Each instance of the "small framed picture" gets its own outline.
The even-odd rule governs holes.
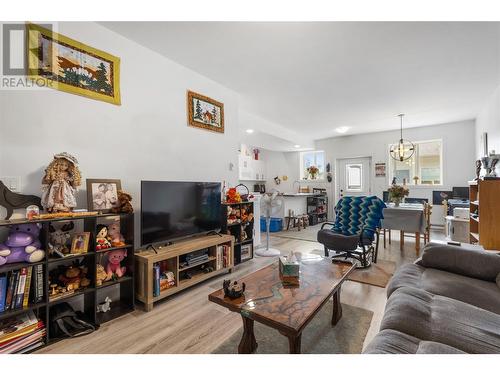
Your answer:
[[[117,179],[86,179],[87,191],[87,205],[89,211],[98,211],[103,213],[107,213],[118,204],[118,190],[121,190],[121,180]]]
[[[241,245],[241,261],[252,258],[252,246],[251,244]]]
[[[72,240],[72,244],[70,253],[73,254],[83,254],[88,252],[88,248],[90,240],[90,232],[83,232],[81,233],[75,233]]]

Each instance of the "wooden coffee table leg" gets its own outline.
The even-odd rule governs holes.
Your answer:
[[[340,296],[341,288],[339,287],[335,293],[333,295],[333,311],[331,325],[336,325],[341,318],[342,316],[342,307],[340,301]]]
[[[242,316],[243,322],[243,333],[242,338],[238,347],[238,354],[250,354],[254,352],[257,348],[257,343],[255,339],[254,332],[254,322],[252,319]]]
[[[292,354],[300,354],[301,352],[301,332],[299,335],[293,336],[289,335],[288,337],[289,343],[289,353]]]

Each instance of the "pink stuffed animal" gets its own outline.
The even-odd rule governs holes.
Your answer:
[[[127,255],[127,249],[118,249],[116,250],[112,250],[108,252],[108,261],[106,269],[107,274],[110,279],[114,276],[119,278],[124,276],[126,272],[126,267],[121,267],[120,263]]]

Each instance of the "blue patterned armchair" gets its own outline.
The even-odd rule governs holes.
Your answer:
[[[383,217],[383,210],[386,206],[384,202],[375,196],[348,196],[340,199],[335,206],[335,212],[336,218],[334,223],[324,223],[317,235],[318,242],[324,244],[325,256],[329,256],[331,251],[336,252],[331,258],[351,258],[355,259],[359,262],[358,267],[363,268],[369,267],[372,261],[376,263],[378,253],[379,235],[379,231]],[[331,227],[325,230],[326,225]]]

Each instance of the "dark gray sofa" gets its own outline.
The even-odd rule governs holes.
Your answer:
[[[486,353],[500,353],[500,256],[493,252],[474,250],[454,246],[430,243],[425,248],[421,259],[398,269],[387,288],[388,299],[379,332],[363,353],[380,354],[416,353],[421,354]]]

